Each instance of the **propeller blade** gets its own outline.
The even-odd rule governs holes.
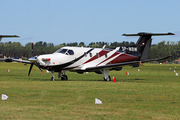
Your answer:
[[[40,67],[38,63],[36,62],[35,64],[39,69],[42,73],[43,73],[43,72]]]
[[[31,63],[31,64],[28,75],[29,77],[32,67],[33,67],[33,63]]]
[[[33,43],[32,41],[31,45],[32,57],[34,56],[33,51]]]

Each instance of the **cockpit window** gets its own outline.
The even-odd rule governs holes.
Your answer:
[[[74,54],[73,50],[68,50],[69,55],[74,55]]]
[[[66,49],[60,49],[55,52],[56,53],[63,53],[63,54],[68,50]]]
[[[58,52],[60,53],[64,53],[68,50],[66,49],[62,49],[62,50]]]
[[[60,53],[68,55],[74,55],[74,51],[72,50],[64,49],[60,49],[55,52],[56,53]]]

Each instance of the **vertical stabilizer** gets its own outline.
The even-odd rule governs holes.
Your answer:
[[[176,35],[173,33],[149,33],[141,32],[137,34],[123,34],[123,36],[140,36],[137,42],[136,43],[137,48],[137,52],[141,54],[140,60],[144,60],[148,58],[149,51],[151,46],[152,39],[150,38],[153,36],[170,35]]]

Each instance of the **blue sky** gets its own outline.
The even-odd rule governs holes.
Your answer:
[[[83,42],[87,45],[91,42],[97,42],[102,41],[111,43],[116,41],[118,42],[127,41],[131,41],[136,42],[138,38],[136,37],[126,37],[121,34],[128,33],[148,32],[157,33],[161,33],[172,32],[176,34],[175,36],[167,36],[153,37],[153,45],[164,40],[167,41],[172,41],[176,42],[180,40],[180,0],[113,0],[0,0],[0,34],[15,34],[20,36],[20,38],[6,38],[2,39],[2,42],[6,42],[10,41],[15,42],[20,42],[23,46],[29,42],[36,42],[41,41],[49,43],[54,43],[54,45],[58,45],[62,43],[79,42],[77,43]]]

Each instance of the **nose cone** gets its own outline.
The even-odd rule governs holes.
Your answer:
[[[44,55],[41,55],[37,57],[37,62],[41,64],[39,65],[45,65],[43,66],[50,65],[51,64],[52,56],[48,54]]]
[[[28,59],[28,60],[33,63],[37,62],[37,57],[35,56]]]

